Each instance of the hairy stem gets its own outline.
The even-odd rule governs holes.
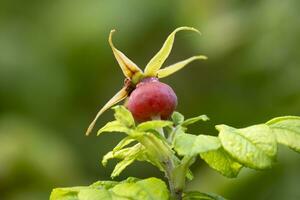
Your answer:
[[[174,177],[174,171],[175,167],[172,159],[168,159],[165,164],[166,166],[166,175],[165,173],[167,180],[168,178],[169,190],[170,188],[171,197],[172,199],[181,200],[182,198],[182,189],[178,188],[176,188],[176,185]]]
[[[174,169],[175,171],[174,157],[177,157],[173,154],[168,154],[168,156],[163,162],[163,163],[165,166],[165,175],[168,180],[169,187],[171,195],[171,199],[178,200],[182,200],[182,192],[183,188],[177,186],[182,185],[183,184],[177,183],[177,180],[179,179],[175,178],[175,174]],[[165,138],[165,136],[163,128],[156,128],[160,135]],[[155,116],[151,118],[153,119],[151,120],[161,120],[160,116]],[[185,178],[185,174],[183,178],[184,180]],[[180,180],[179,182],[181,182]]]

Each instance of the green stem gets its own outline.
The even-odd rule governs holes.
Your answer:
[[[163,128],[159,127],[161,128],[156,128],[156,129],[161,136],[165,138],[165,134],[164,133]],[[153,121],[154,120],[161,120],[161,117],[159,115],[151,117]]]
[[[181,174],[176,174],[175,169],[176,171],[176,166],[175,164],[177,160],[174,158],[178,158],[172,153],[169,153],[173,151],[171,151],[168,153],[163,153],[165,148],[159,145],[160,146],[156,146],[162,151],[161,153],[165,154],[167,157],[166,156],[162,163],[165,167],[165,175],[168,180],[169,187],[171,195],[171,199],[178,200],[182,200],[182,193],[185,181],[185,172],[184,174],[180,173]],[[158,128],[156,129],[162,137],[166,138],[164,132],[163,128]],[[160,116],[155,116],[151,118],[153,119],[151,120],[161,120]]]
[[[176,181],[174,174],[175,167],[172,159],[168,159],[166,163],[165,162],[166,168],[166,177],[168,180],[170,192],[171,194],[171,198],[174,199],[178,200],[182,200],[182,192],[183,188],[179,188],[175,186],[179,184],[177,184]]]

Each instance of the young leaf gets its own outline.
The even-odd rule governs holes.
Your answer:
[[[128,166],[132,163],[133,163],[135,159],[138,156],[136,155],[135,154],[136,157],[127,158],[123,160],[118,163],[117,164],[114,169],[111,175],[111,177],[112,179],[120,175],[121,172]]]
[[[145,76],[154,76],[154,78],[157,74],[157,72],[161,67],[162,65],[165,61],[169,55],[173,46],[174,40],[175,38],[175,34],[180,31],[185,30],[194,31],[200,33],[197,29],[190,27],[181,27],[176,29],[167,37],[167,38],[162,47],[159,51],[149,62],[146,66],[144,72]]]
[[[159,120],[153,120],[151,121],[147,121],[142,123],[138,125],[136,130],[139,131],[147,131],[153,129],[162,128],[167,126],[171,126],[172,124],[172,122],[171,121]]]
[[[159,138],[154,134],[150,132],[141,132],[144,133],[135,138],[146,148],[149,158],[157,163],[163,162],[164,161],[170,157],[173,153],[173,152],[170,146],[166,144],[167,143],[163,140]]]
[[[180,162],[175,164],[177,165],[173,171],[172,176],[174,179],[175,187],[180,188],[184,188],[185,184],[185,178],[187,178],[190,180],[194,179],[193,178],[193,175],[189,168],[196,160],[196,156],[184,156]]]
[[[198,56],[194,56],[182,61],[178,62],[174,64],[164,68],[157,71],[157,77],[159,78],[163,78],[168,76],[178,71],[193,61],[198,60],[206,60],[207,58],[206,56],[200,55]]]
[[[133,128],[135,125],[134,119],[132,115],[129,110],[128,110],[123,106],[119,106],[120,105],[113,107],[113,108],[115,112],[114,117],[115,115],[116,120],[118,121],[125,126],[129,128]]]
[[[196,117],[190,118],[184,121],[181,125],[186,127],[187,126],[191,124],[195,123],[201,120],[203,121],[207,121],[210,119],[205,115],[201,115]]]
[[[97,136],[99,136],[101,133],[106,132],[119,132],[128,133],[130,130],[118,121],[111,121],[113,122],[109,122],[97,132]]]
[[[133,147],[128,147],[130,148],[125,148],[118,151],[110,151],[104,155],[102,160],[101,162],[103,166],[106,166],[108,161],[108,160],[113,159],[124,159],[129,155],[132,150]]]
[[[123,183],[118,185],[111,189],[111,191],[119,196],[120,196],[127,199],[131,199],[152,200],[169,200],[169,193],[166,185],[162,180],[155,178],[149,178],[144,180],[138,181],[135,183]]]
[[[296,116],[286,116],[284,117],[278,117],[271,120],[266,123],[272,130],[274,134],[275,132],[277,142],[281,144],[285,145],[294,150],[298,152],[300,152],[300,117]]]
[[[120,150],[124,147],[135,141],[135,140],[128,136],[127,136],[118,143],[113,150],[113,152],[119,151]]]
[[[144,148],[142,145],[138,144],[135,145],[135,146],[128,148],[130,150],[123,155],[125,157],[121,158],[124,159],[118,163],[115,167],[111,175],[112,179],[113,178],[117,176],[128,166],[137,159],[142,152]],[[120,151],[122,151],[121,149]]]
[[[134,145],[134,146],[118,150],[119,151],[111,151],[104,155],[102,161],[103,166],[106,166],[108,160],[116,158],[117,159],[123,159],[136,158],[136,155],[145,148],[140,144],[138,144]]]
[[[111,30],[109,37],[109,43],[113,51],[115,57],[123,72],[123,73],[127,78],[131,79],[135,78],[133,77],[139,75],[143,74],[141,69],[134,63],[122,53],[122,52],[115,48],[115,47],[112,41],[112,37],[115,30]]]
[[[89,126],[86,132],[86,136],[87,134],[88,136],[94,127],[97,120],[103,113],[104,112],[111,107],[124,99],[128,96],[127,88],[125,87],[124,87],[111,98],[100,110],[97,114],[96,116]]]
[[[218,149],[221,145],[219,140],[217,137],[205,135],[198,135],[198,136],[190,134],[181,134],[175,137],[174,148],[179,155],[184,156],[194,156],[200,153]]]
[[[173,122],[176,126],[180,124],[184,121],[184,116],[180,113],[175,111],[175,113],[174,111],[171,117],[171,118]]]
[[[183,200],[226,200],[226,199],[218,195],[211,193],[204,193],[196,191],[192,191],[184,193]]]
[[[256,125],[241,129],[236,129],[232,127],[225,125],[217,125],[216,128],[219,132],[219,137],[223,147],[229,154],[239,162],[248,167],[255,169],[265,169],[271,167],[276,155],[277,151],[277,144],[274,136],[271,130],[267,125],[262,124],[260,125]]]
[[[227,177],[232,178],[237,177],[237,176],[240,171],[242,167],[242,165],[234,160],[223,148],[219,148],[219,149],[202,153],[200,153],[200,157],[211,167],[223,175]]]

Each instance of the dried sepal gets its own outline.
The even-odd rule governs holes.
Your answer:
[[[101,114],[114,105],[126,98],[128,95],[127,87],[123,87],[120,91],[111,98],[100,110],[97,114],[93,121],[92,122],[89,126],[86,132],[86,135],[90,135],[89,134],[92,130],[97,120],[100,116]]]
[[[112,40],[113,32],[114,34],[115,30],[111,30],[109,37],[109,43],[111,47],[115,57],[125,76],[130,79],[136,79],[137,76],[141,76],[143,73],[141,69],[132,61],[124,54],[115,47]]]

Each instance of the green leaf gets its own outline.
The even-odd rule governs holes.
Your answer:
[[[171,117],[171,118],[173,122],[176,126],[180,124],[184,121],[184,116],[180,113],[175,111],[175,113],[174,111]]]
[[[112,194],[108,191],[104,189],[87,188],[87,189],[80,190],[78,194],[78,199],[81,200],[92,200],[109,199],[113,197],[111,196],[115,194]]]
[[[138,181],[135,183],[126,183],[120,184],[114,187],[111,191],[116,194],[117,194],[122,197],[125,197],[129,199],[138,200],[169,200],[169,193],[166,185],[162,180],[155,178],[149,178],[144,180]]]
[[[205,152],[218,149],[221,145],[219,140],[217,137],[205,135],[198,135],[198,136],[190,134],[181,134],[175,137],[174,148],[179,155],[184,156],[192,156]]]
[[[193,118],[190,118],[184,121],[181,125],[183,126],[187,126],[191,124],[196,123],[196,122],[201,120],[203,121],[207,121],[210,119],[205,115],[201,115]]]
[[[106,132],[120,132],[127,133],[131,130],[129,129],[118,121],[111,121],[113,122],[109,122],[97,132],[97,135],[98,137],[101,133]]]
[[[94,188],[99,188],[97,189],[103,188],[107,190],[111,188],[112,188],[118,184],[120,183],[116,181],[98,181],[94,183],[89,186],[89,187]],[[127,181],[126,179],[125,181]]]
[[[202,153],[200,153],[201,158],[211,167],[223,175],[227,177],[232,178],[236,177],[240,171],[242,167],[242,165],[234,160],[223,148],[219,148],[219,149]]]
[[[176,63],[172,65],[166,67],[157,71],[157,77],[159,78],[163,78],[168,76],[180,70],[193,61],[198,60],[206,60],[207,58],[206,56],[200,55],[198,56],[194,56],[184,60]]]
[[[260,125],[256,125],[241,129],[237,129],[226,125],[217,125],[216,128],[220,132],[219,137],[223,147],[229,154],[239,162],[248,167],[255,169],[265,169],[271,167],[276,155],[277,151],[277,144],[274,136],[271,130],[267,125],[262,124]]]
[[[115,178],[115,177],[119,176],[122,171],[125,170],[126,167],[133,163],[136,158],[139,155],[135,155],[135,157],[133,157],[127,158],[123,160],[118,163],[117,164],[114,169],[112,173],[111,174],[111,178]]]
[[[142,123],[137,126],[137,131],[147,131],[153,129],[162,128],[167,126],[171,126],[173,123],[171,121],[159,120],[153,120],[151,121],[147,121]]]
[[[85,189],[87,187],[73,187],[71,188],[59,188],[53,189],[50,196],[50,200],[79,200],[78,195],[78,194],[81,189]]]
[[[197,29],[190,27],[182,27],[175,29],[167,38],[162,47],[159,51],[149,62],[146,66],[144,72],[145,76],[156,76],[158,71],[169,55],[173,46],[174,41],[175,37],[175,34],[180,31],[185,30],[194,31],[200,33]]]
[[[115,110],[115,114],[114,115],[117,121],[118,121],[125,126],[129,128],[131,128],[135,127],[135,124],[134,119],[132,115],[129,110],[128,110],[123,106],[121,106],[119,105],[112,108]]]
[[[196,191],[192,191],[184,193],[183,200],[226,200],[226,199],[218,195],[211,193],[204,193]]]
[[[114,152],[118,151],[122,149],[126,146],[130,144],[136,140],[133,139],[129,136],[127,136],[118,143],[113,150],[113,152]]]
[[[131,148],[126,148],[116,151],[111,151],[104,155],[102,161],[102,165],[105,166],[107,165],[108,160],[113,159],[125,159],[132,150],[133,147],[129,147]]]
[[[165,184],[162,180],[155,178],[150,178],[143,180],[133,178],[129,178],[124,181],[118,183],[118,182],[107,181],[100,181],[95,183],[90,186],[75,187],[69,188],[58,188],[54,189],[51,193],[50,200],[130,200],[128,199],[138,200],[142,199],[149,200],[169,200],[169,192]]]
[[[102,163],[105,167],[109,159],[117,158],[118,159],[122,159],[115,167],[111,175],[112,179],[113,178],[117,176],[129,165],[137,159],[144,149],[144,148],[141,144],[137,144],[132,147],[122,149],[118,151],[112,151],[108,152],[104,157],[103,156]]]
[[[285,145],[294,150],[298,152],[300,152],[300,117],[296,116],[286,116],[284,117],[278,117],[271,120],[266,123],[272,130],[275,135],[276,135],[276,139],[278,143]]]
[[[176,166],[172,173],[172,176],[174,180],[174,187],[177,188],[184,188],[185,186],[185,182],[186,182],[185,178],[187,178],[190,180],[194,179],[193,178],[193,175],[189,168],[196,160],[196,156],[184,156],[180,162],[175,164],[177,165]]]

